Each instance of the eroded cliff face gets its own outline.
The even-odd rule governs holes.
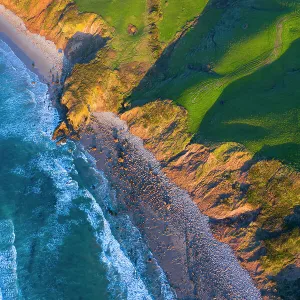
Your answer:
[[[99,111],[112,111],[118,114],[126,108],[126,112],[120,115],[122,119],[128,122],[131,132],[144,140],[145,147],[152,151],[162,164],[165,173],[179,186],[188,191],[202,212],[209,216],[215,236],[221,241],[228,243],[234,250],[241,263],[249,272],[266,297],[273,299],[282,295],[297,295],[297,286],[300,264],[299,259],[300,245],[299,219],[300,196],[300,177],[299,173],[277,161],[259,161],[241,145],[234,143],[228,143],[212,146],[191,143],[192,135],[188,129],[188,119],[186,110],[173,104],[170,100],[164,101],[159,100],[133,109],[126,107],[125,100],[140,82],[163,49],[163,45],[158,40],[156,22],[159,17],[156,7],[158,1],[148,1],[148,15],[145,35],[128,55],[126,47],[119,47],[108,42],[88,64],[77,64],[65,84],[61,102],[67,109],[66,118],[54,135],[58,137],[84,128],[91,118],[91,113]],[[65,0],[59,1],[48,0],[44,1],[32,0],[28,1],[2,0],[1,3],[21,17],[31,31],[38,33],[55,42],[59,48],[66,49],[70,41],[77,32],[100,36],[109,40],[114,34],[114,29],[109,27],[102,18],[94,14],[79,13],[72,1]]]
[[[146,145],[155,155],[158,160],[162,161],[167,160],[175,156],[184,150],[191,140],[192,136],[186,129],[188,126],[188,115],[185,109],[176,105],[170,101],[157,101],[141,107],[136,107],[121,115],[121,119],[125,120],[128,124],[133,134],[143,139]]]
[[[157,159],[161,161],[165,173],[180,187],[187,190],[201,211],[209,217],[212,229],[216,238],[230,245],[235,252],[241,263],[249,272],[266,299],[276,299],[283,295],[291,295],[291,299],[298,295],[300,239],[299,222],[300,192],[300,174],[294,170],[275,160],[271,161],[254,159],[252,154],[246,150],[243,146],[236,143],[227,143],[212,147],[187,142],[191,139],[185,118],[187,113],[176,105],[174,109],[169,101],[156,101],[138,108],[133,109],[121,115],[122,119],[128,122],[131,132],[144,140],[145,147],[154,153]]]
[[[67,79],[61,102],[68,110],[66,122],[69,128],[76,131],[90,121],[91,112],[99,111],[111,111],[116,113],[121,109],[124,98],[129,94],[132,89],[141,79],[149,67],[149,63],[137,62],[130,62],[121,64],[116,70],[111,67],[111,63],[115,56],[115,51],[107,48],[99,52],[96,59],[91,64],[85,65],[76,65],[72,73],[71,77]]]
[[[76,6],[72,0],[62,0],[58,1],[48,0],[20,0],[2,0],[1,4],[21,17],[30,31],[41,35],[54,42],[57,46],[59,48],[65,49],[69,41],[78,32],[94,35],[99,35],[102,37],[110,37],[112,33],[112,30],[100,16],[90,13],[79,13]]]

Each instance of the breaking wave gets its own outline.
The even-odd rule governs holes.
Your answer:
[[[52,134],[59,121],[58,112],[50,105],[47,86],[39,81],[37,76],[29,71],[4,42],[0,41],[0,76],[2,83],[0,87],[0,108],[1,112],[0,131],[0,153],[4,159],[0,174],[0,299],[53,299],[72,298],[70,294],[74,288],[84,292],[91,280],[95,279],[108,298],[133,300],[140,299],[171,299],[175,298],[163,272],[158,265],[155,272],[147,273],[147,257],[153,255],[143,242],[137,229],[132,225],[128,216],[112,217],[105,211],[110,204],[112,192],[103,174],[94,169],[93,162],[72,141],[58,147],[51,139]],[[116,233],[120,226],[127,232],[128,241]],[[70,265],[74,255],[80,264],[80,270],[74,269],[76,265]],[[90,275],[79,280],[77,278],[80,273]],[[90,274],[89,270],[97,265],[97,272]],[[129,252],[132,245],[137,247],[135,253]],[[87,253],[81,254],[81,247],[86,247]],[[94,191],[88,182],[95,182]],[[94,251],[97,255],[97,263],[93,259]],[[84,170],[92,174],[89,179]]]

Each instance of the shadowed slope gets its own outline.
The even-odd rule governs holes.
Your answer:
[[[245,145],[254,152],[270,158],[274,157],[299,167],[300,157],[299,158],[300,148],[299,123],[300,108],[299,103],[300,91],[298,87],[300,80],[300,66],[299,61],[295,60],[300,50],[300,40],[296,40],[280,59],[251,75],[237,81],[226,88],[218,100],[205,117],[196,140],[201,141],[220,142],[233,141],[241,143]]]
[[[261,122],[268,123],[268,131],[265,126],[247,125],[239,114],[241,110],[248,110],[251,101],[242,99],[227,110],[224,104],[223,95],[232,85],[236,87],[235,92],[230,97],[236,97],[238,89],[239,100],[243,95],[243,78],[266,69],[265,76],[261,77],[258,82],[252,82],[252,90],[249,84],[246,98],[256,97],[255,87],[259,84],[267,84],[285,75],[278,70],[278,64],[273,67],[269,66],[286,53],[292,42],[299,39],[300,33],[298,29],[299,15],[296,11],[298,4],[294,1],[285,2],[281,1],[265,0],[267,1],[244,1],[237,3],[233,1],[224,1],[221,6],[220,1],[211,1],[194,27],[167,48],[159,59],[127,100],[133,106],[138,106],[157,99],[171,99],[186,108],[189,114],[189,130],[193,133],[198,133],[195,141],[199,141],[199,136],[207,142],[237,141],[243,143],[252,151],[257,152],[263,147],[269,147],[270,143],[263,138],[271,131],[273,135],[279,135],[278,128],[272,127],[277,121],[275,115],[278,110],[285,111],[286,103],[280,100],[275,107],[264,102],[269,115],[262,115]],[[243,139],[236,137],[234,132],[228,138],[219,133],[218,138],[210,136],[208,122],[215,122],[212,116],[221,115],[225,121],[229,117],[242,120],[235,126],[239,134],[243,134]],[[296,123],[293,118],[285,118],[285,125],[293,128],[289,139],[283,136],[285,142],[296,143],[297,136],[292,137],[296,129]],[[280,158],[285,156],[285,151],[282,147],[279,151],[268,151],[269,157]],[[285,161],[294,162],[296,153],[295,148],[290,146]],[[281,145],[282,141],[273,139],[272,146]],[[296,93],[290,99],[296,108]],[[292,54],[288,53],[285,57],[295,58],[296,49]],[[292,90],[297,87],[292,83],[287,89]],[[293,70],[292,61],[288,67]],[[213,107],[214,113],[209,112]]]

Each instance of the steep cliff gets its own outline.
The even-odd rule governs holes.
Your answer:
[[[4,6],[12,11],[22,18],[28,28],[32,32],[37,33],[56,43],[57,47],[60,48],[65,49],[69,41],[73,38],[75,34],[79,32],[94,35],[99,35],[103,37],[107,37],[111,36],[112,30],[100,16],[92,13],[80,14],[77,8],[73,1],[69,0],[54,1],[52,0],[20,0],[2,0],[1,2]]]
[[[191,138],[186,121],[186,112],[181,108],[170,108],[170,101],[156,101],[138,108],[133,109],[123,114],[121,118],[128,122],[132,133],[144,139],[145,147],[152,151],[161,162],[165,173],[179,186],[188,191],[201,211],[208,216],[215,236],[221,241],[227,243],[232,247],[243,266],[248,270],[267,300],[283,296],[287,299],[295,299],[299,296],[298,281],[300,240],[299,221],[300,193],[300,174],[291,168],[284,165],[278,161],[257,159],[242,145],[235,143],[227,143],[216,145],[212,148],[200,144],[188,143]]]
[[[296,9],[298,4],[294,1],[216,1],[202,1],[197,7],[193,2],[145,1],[145,11],[137,23],[120,23],[112,18],[109,10],[101,17],[93,13],[79,13],[73,1],[1,0],[4,5],[23,18],[30,30],[42,34],[68,52],[68,45],[78,32],[103,38],[100,49],[90,61],[76,65],[66,81],[61,102],[67,109],[66,118],[56,132],[56,137],[82,129],[91,119],[91,112],[112,111],[119,114],[123,120],[127,121],[132,132],[143,139],[146,147],[153,152],[162,165],[166,174],[179,186],[188,191],[202,212],[209,216],[215,236],[232,247],[243,266],[248,270],[266,298],[298,299],[299,295],[299,257],[300,243],[299,222],[300,192],[300,176],[298,170],[279,161],[296,162],[299,137],[297,118],[298,105],[296,101],[299,67],[294,58],[299,47]],[[158,99],[172,99],[164,101]]]

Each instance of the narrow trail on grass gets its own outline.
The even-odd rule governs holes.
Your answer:
[[[199,89],[198,86],[193,94],[192,104],[196,104],[196,100],[203,100],[207,98],[212,94],[212,90],[220,89],[224,89],[228,85],[233,82],[241,78],[251,74],[258,69],[270,64],[280,57],[282,46],[283,25],[286,21],[293,18],[299,18],[299,14],[291,16],[286,16],[282,18],[277,22],[276,27],[276,35],[273,49],[264,52],[256,58],[241,66],[232,72],[219,79],[213,79],[209,80],[203,84]]]
[[[266,60],[265,65],[272,63],[273,61],[279,57],[281,51],[282,43],[283,26],[284,22],[289,18],[286,16],[285,16],[278,21],[276,27],[276,35],[273,52],[272,53],[268,59]],[[273,58],[271,57],[274,56]]]

